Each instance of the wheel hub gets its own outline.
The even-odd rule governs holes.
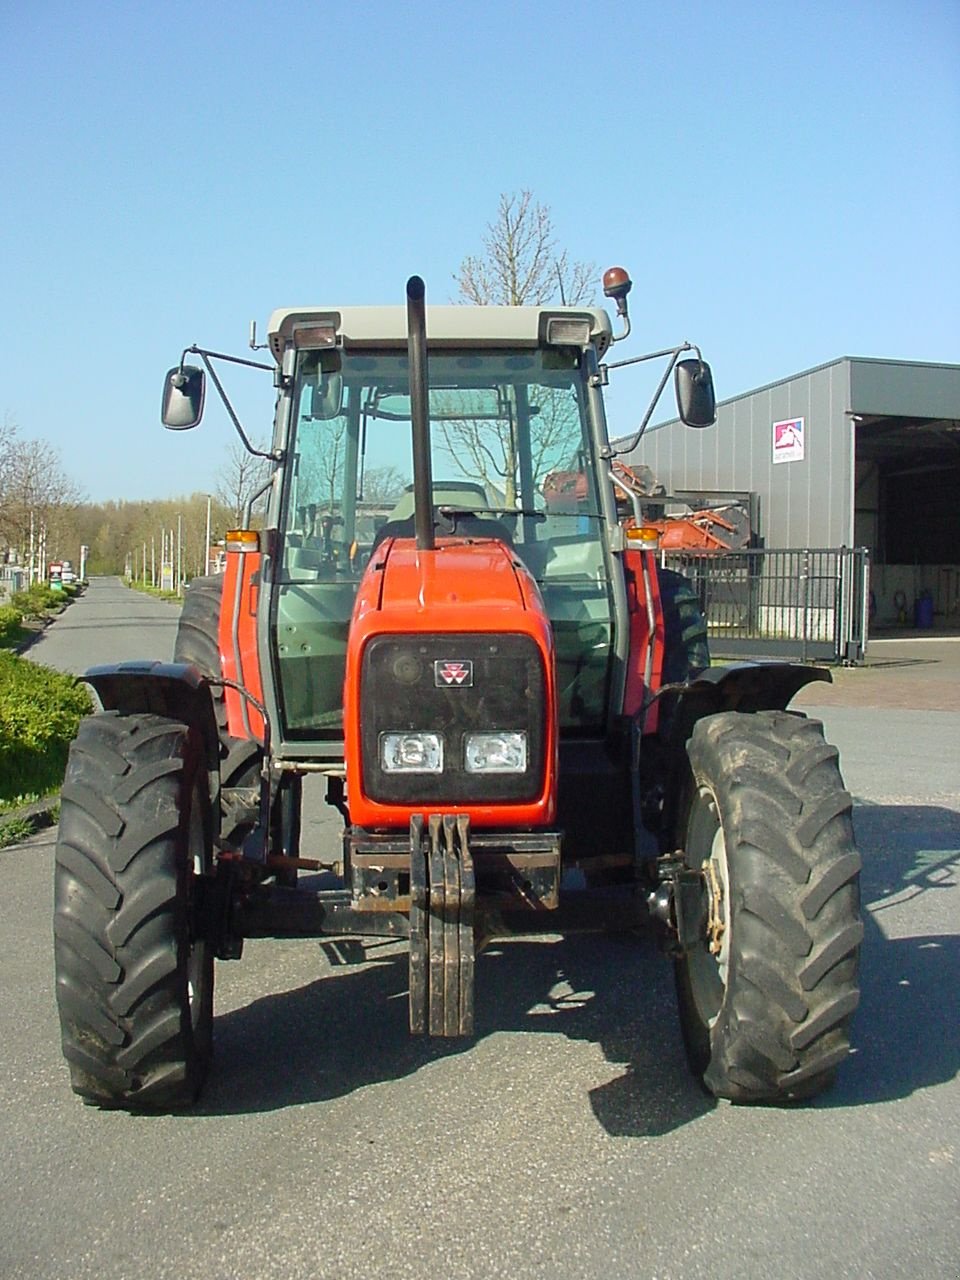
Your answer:
[[[707,900],[707,918],[706,929],[708,948],[712,955],[719,957],[722,951],[726,925],[723,913],[723,884],[715,861],[711,858],[703,862],[701,870],[704,878],[704,884]]]

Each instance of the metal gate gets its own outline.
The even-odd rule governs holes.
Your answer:
[[[711,652],[717,656],[787,657],[803,661],[817,659],[856,665],[863,661],[867,638],[869,595],[869,555],[867,547],[830,549],[747,550],[728,553],[689,551],[661,551],[661,564],[684,574],[694,583],[708,627]]]

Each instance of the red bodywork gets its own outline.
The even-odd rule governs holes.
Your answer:
[[[632,719],[642,711],[645,696],[661,687],[665,647],[664,624],[654,551],[626,550],[623,555],[630,633],[623,715]],[[646,711],[641,727],[643,734],[657,732],[659,704],[653,701]]]
[[[473,827],[541,828],[554,822],[556,810],[558,731],[553,635],[536,582],[512,551],[499,541],[438,539],[434,550],[418,550],[413,539],[387,539],[373,556],[360,583],[351,625],[344,684],[344,733],[350,821],[362,827],[407,829],[412,815],[423,812],[423,805],[382,804],[371,800],[364,793],[359,718],[361,669],[365,645],[372,637],[386,633],[525,634],[533,639],[541,653],[545,675],[546,768],[540,793],[532,802],[454,806],[444,811],[469,814]]]
[[[261,703],[263,698],[256,632],[256,622],[261,554],[257,552],[230,552],[226,556],[222,602],[219,623],[219,644],[222,673],[225,679],[237,682]],[[254,738],[262,743],[264,739],[264,719],[254,704],[230,687],[225,688],[228,733],[237,738]]]
[[[418,552],[410,539],[391,539],[379,548],[359,585],[351,627],[344,696],[347,771],[350,778],[361,780],[358,722],[359,674],[363,645],[370,636],[386,631],[418,632],[518,632],[533,635],[543,655],[548,684],[548,773],[543,793],[534,804],[470,810],[474,825],[545,825],[554,821],[556,796],[557,714],[552,632],[535,580],[507,547],[496,541],[467,542],[441,539],[433,552]],[[646,695],[661,686],[664,655],[664,628],[654,552],[628,549],[623,555],[630,633],[623,712],[630,719],[641,713]],[[218,635],[223,675],[263,701],[255,622],[261,554],[228,552]],[[229,686],[225,691],[228,731],[233,737],[264,740],[263,718],[254,705]],[[351,787],[351,818],[360,825],[404,825],[417,807],[383,806],[364,800],[361,781]],[[657,732],[658,702],[647,707],[641,728],[644,734]]]

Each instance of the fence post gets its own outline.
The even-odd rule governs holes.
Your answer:
[[[801,611],[802,621],[801,644],[801,661],[805,663],[807,659],[808,633],[809,574],[810,570],[810,553],[808,548],[804,548],[800,578],[801,590]]]

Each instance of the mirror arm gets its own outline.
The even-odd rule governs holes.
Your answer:
[[[270,476],[258,490],[251,494],[245,503],[243,513],[243,529],[250,529],[251,525],[253,507],[257,500],[269,489],[273,482],[274,472]],[[274,456],[261,454],[260,456]]]
[[[643,518],[639,495],[635,491],[628,488],[622,479],[617,476],[615,472],[611,468],[607,473],[608,478],[614,486],[620,489],[629,499],[633,507],[635,523],[639,528],[643,523]]]
[[[669,361],[654,393],[638,429],[630,439],[617,448],[608,444],[602,451],[601,456],[605,459],[613,458],[630,452],[636,448],[645,431],[681,353],[693,350],[700,359],[699,349],[693,344],[686,342],[676,347],[627,359],[607,366],[607,368],[615,368],[665,356],[671,356]]]
[[[675,361],[684,351],[695,351],[699,359],[700,355],[699,348],[687,341],[672,348],[668,348],[638,356],[628,358],[619,361],[607,363],[605,367],[609,370],[668,356],[673,356]]]
[[[181,358],[181,368],[186,354],[197,354],[206,360],[208,357],[270,372],[274,371],[275,365],[208,350],[193,345],[185,349]]]
[[[211,362],[211,358],[222,359],[245,366],[271,371],[273,366],[205,350],[196,346],[186,348],[181,359],[181,369],[183,365],[183,359],[187,353],[199,355],[242,442],[247,451],[252,455],[279,461],[282,455],[277,451],[261,451],[254,447],[249,440],[218,376]]]

